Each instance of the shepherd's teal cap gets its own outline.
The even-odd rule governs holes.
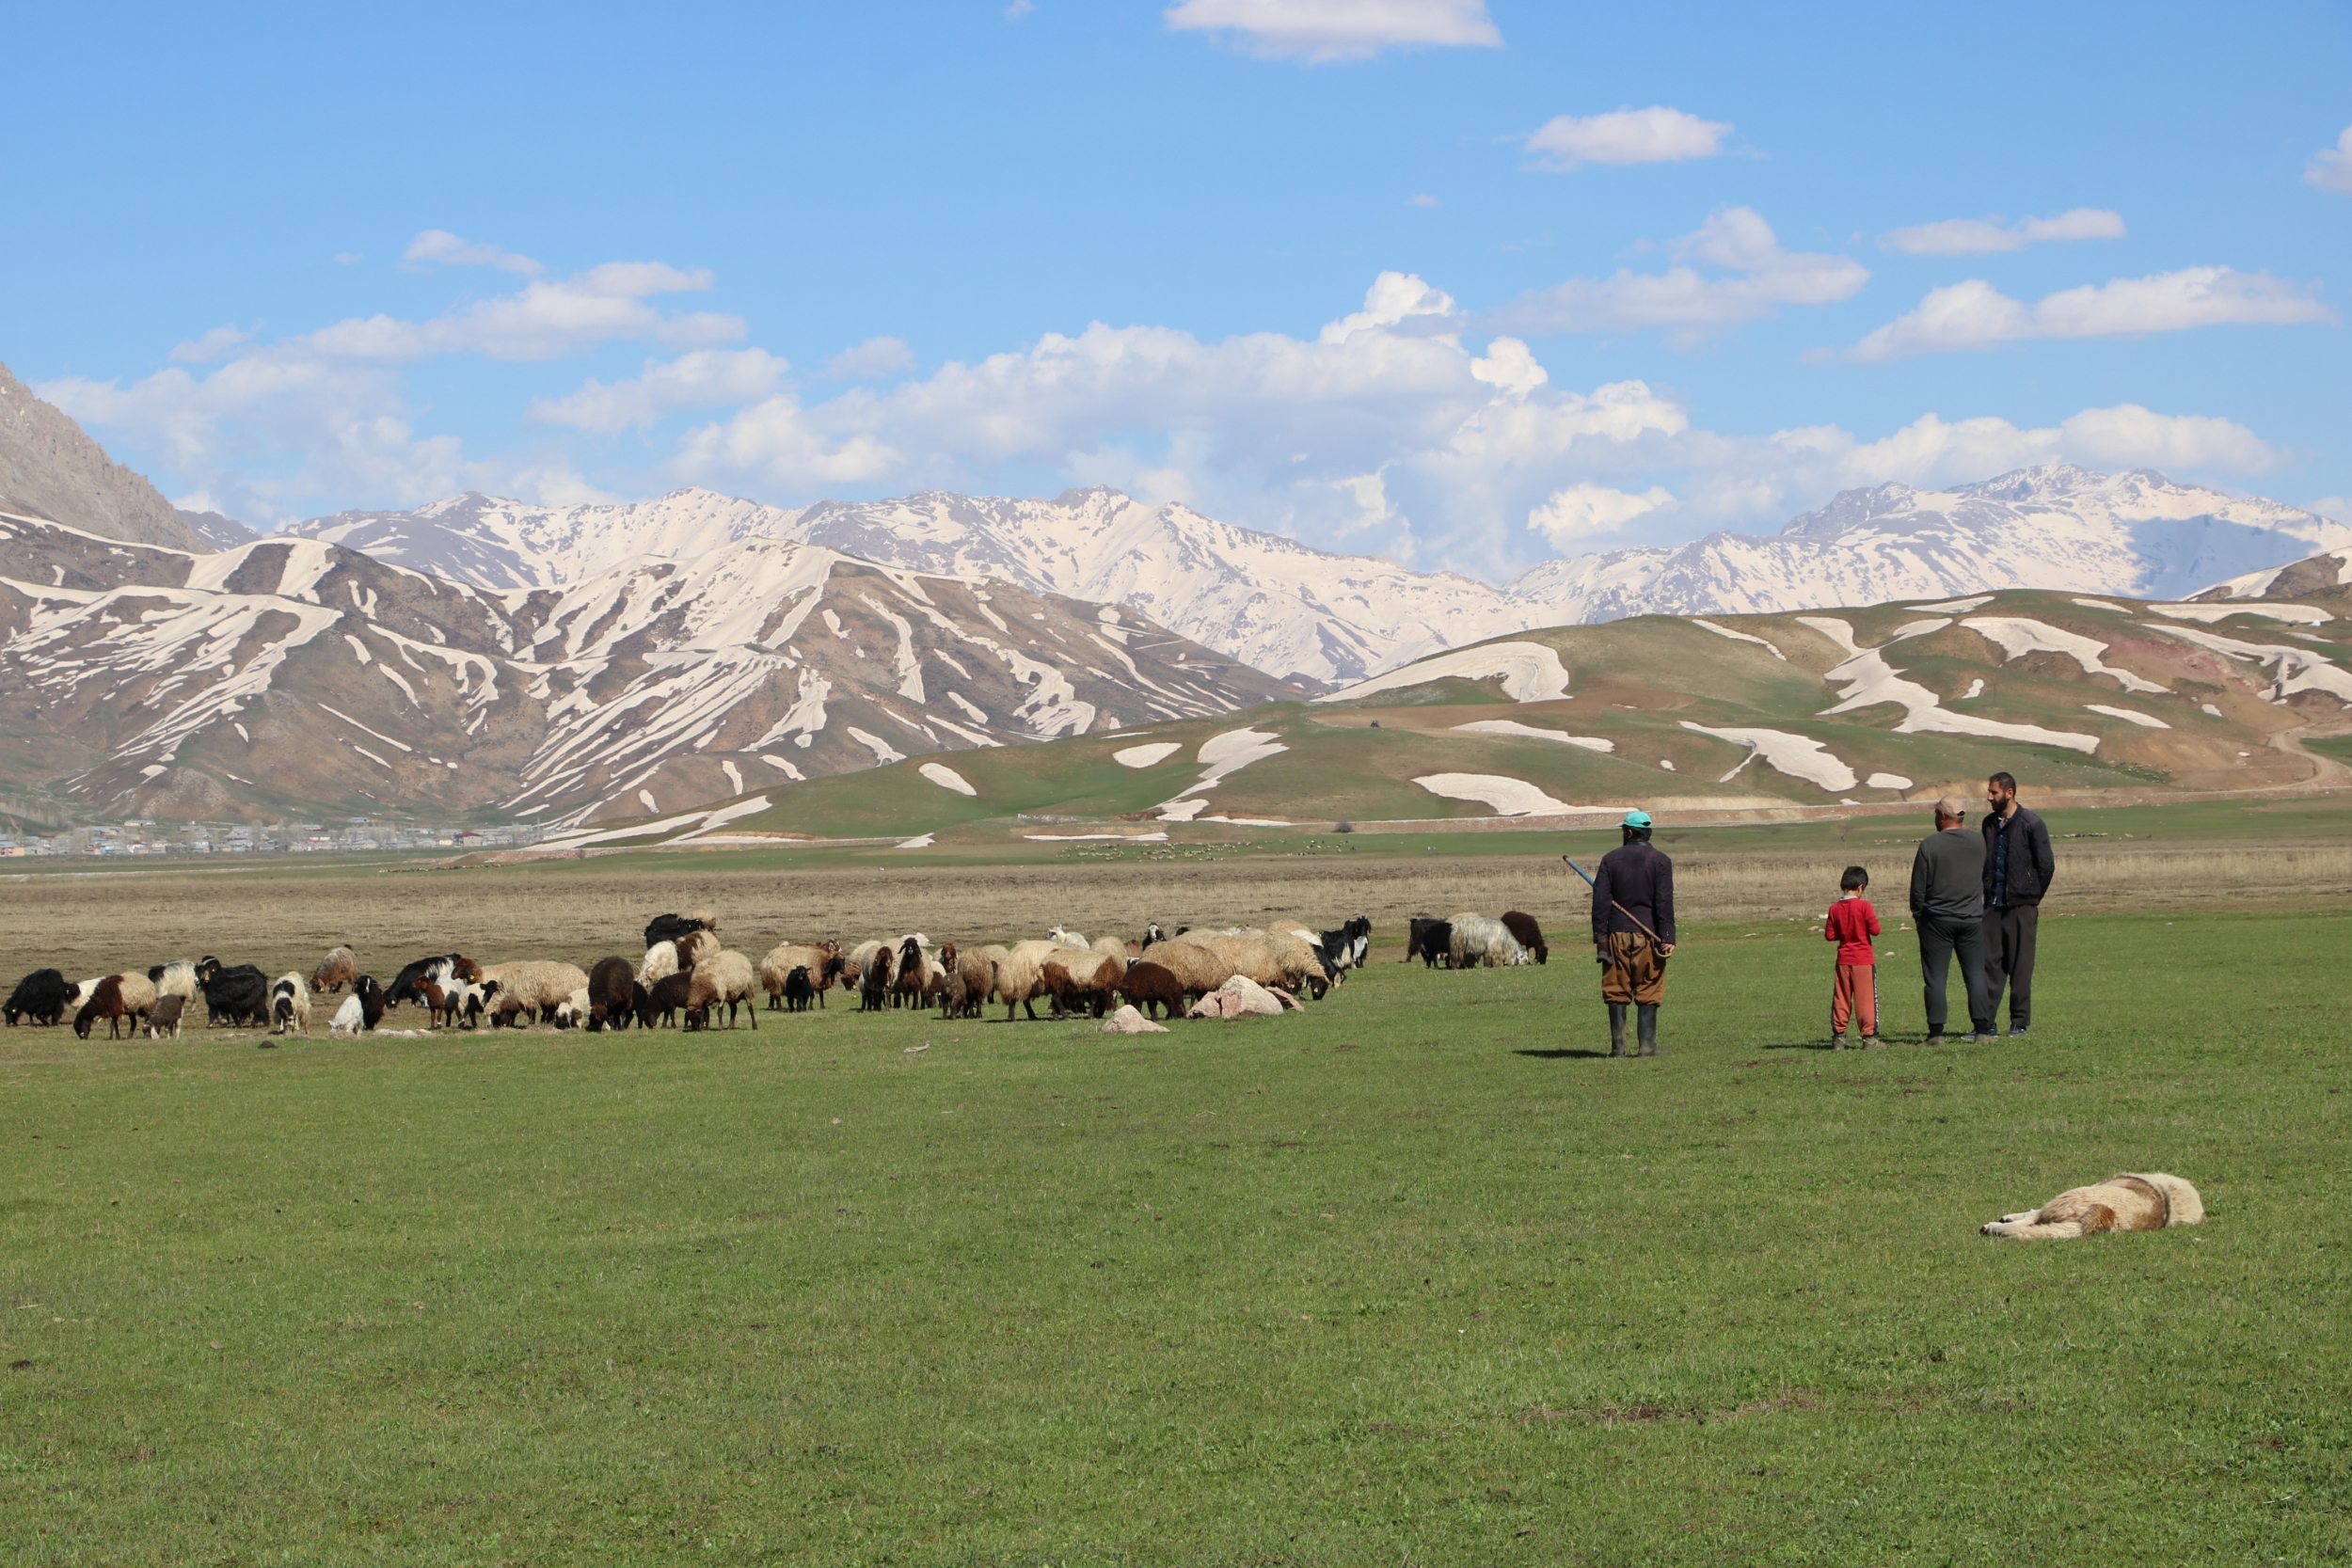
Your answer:
[[[1651,817],[1644,811],[1637,809],[1629,812],[1623,819],[1622,826],[1629,828],[1646,829],[1653,826]]]

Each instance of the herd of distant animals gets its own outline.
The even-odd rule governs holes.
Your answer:
[[[1360,914],[1330,931],[1290,927],[1166,931],[1153,923],[1136,943],[1055,927],[1045,939],[961,950],[916,933],[859,942],[779,943],[756,962],[721,944],[715,914],[700,911],[658,915],[645,927],[644,958],[606,957],[585,972],[571,963],[540,959],[484,966],[457,952],[420,958],[403,967],[388,987],[363,973],[350,945],[335,946],[308,976],[293,971],[273,980],[254,964],[228,965],[213,956],[72,982],[56,968],[39,969],[19,980],[5,1007],[6,1022],[55,1026],[68,1018],[84,1039],[103,1021],[109,1037],[179,1037],[189,1006],[201,999],[210,1027],[268,1029],[273,1036],[308,1033],[314,999],[345,992],[329,1020],[330,1035],[350,1037],[375,1030],[389,1011],[408,1004],[424,1007],[429,1027],[516,1026],[532,1022],[597,1031],[666,1025],[707,1030],[722,1007],[731,1029],[742,1018],[755,1030],[760,993],[772,1012],[823,1006],[832,989],[856,992],[860,1010],[939,1006],[943,1018],[977,1018],[988,1002],[1003,1002],[1008,1022],[1047,1001],[1051,1017],[1104,1013],[1121,1001],[1150,1017],[1175,1015],[1239,976],[1287,998],[1319,998],[1366,960],[1372,923]],[[1458,968],[1546,962],[1549,951],[1534,918],[1517,911],[1496,918],[1469,913],[1412,919],[1406,958]]]

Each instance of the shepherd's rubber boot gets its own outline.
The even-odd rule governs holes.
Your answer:
[[[1660,1054],[1657,1039],[1659,1005],[1639,1005],[1637,1023],[1640,1055],[1646,1057]]]
[[[1627,1036],[1628,1004],[1608,1004],[1612,1047],[1611,1054],[1613,1058],[1627,1056]]]

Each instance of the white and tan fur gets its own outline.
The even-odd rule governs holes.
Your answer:
[[[1981,1234],[2016,1239],[2070,1239],[2109,1231],[2144,1231],[2201,1223],[2205,1216],[2201,1198],[2195,1186],[2184,1179],[2165,1173],[2119,1173],[2101,1183],[2066,1191],[2033,1212],[2009,1214],[1981,1227]]]

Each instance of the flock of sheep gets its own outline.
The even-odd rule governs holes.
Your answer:
[[[821,1006],[834,987],[855,993],[860,1010],[938,1006],[943,1018],[977,1018],[991,1001],[1004,1004],[1008,1022],[1045,1001],[1053,1018],[1133,1006],[1142,1017],[1222,1016],[1220,993],[1246,993],[1258,1006],[1297,1007],[1300,994],[1317,999],[1366,959],[1372,925],[1360,915],[1329,931],[1295,926],[1167,932],[1153,924],[1136,942],[1054,928],[1045,939],[963,948],[916,933],[856,942],[779,943],[757,961],[723,946],[711,911],[660,914],[645,927],[644,958],[608,957],[588,970],[548,959],[484,965],[454,952],[407,963],[387,987],[362,972],[350,946],[337,945],[307,977],[297,971],[271,979],[257,966],[183,959],[72,983],[53,967],[24,975],[5,1005],[6,1022],[55,1025],[68,1017],[85,1039],[104,1021],[109,1036],[178,1037],[190,1004],[201,999],[211,1026],[268,1028],[273,1035],[308,1033],[314,999],[348,990],[328,1022],[332,1036],[369,1034],[401,1005],[421,1006],[430,1027],[515,1026],[532,1022],[596,1031],[669,1024],[706,1030],[723,1007],[731,1029],[744,1017],[755,1030],[760,994],[772,1011]],[[1515,911],[1497,919],[1474,914],[1412,920],[1407,956],[1459,968],[1544,962],[1548,949],[1534,919]]]

